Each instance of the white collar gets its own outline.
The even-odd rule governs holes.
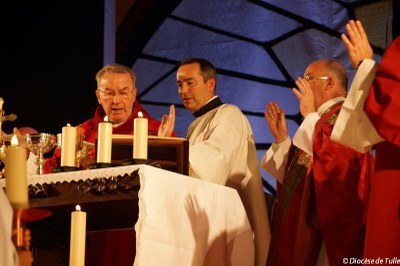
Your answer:
[[[331,99],[324,103],[319,107],[317,111],[319,116],[321,116],[327,109],[341,101],[344,101],[345,99],[346,98],[339,96],[341,97],[338,97]]]

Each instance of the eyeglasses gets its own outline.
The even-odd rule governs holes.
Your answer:
[[[309,75],[305,75],[302,77],[308,81],[317,80],[327,80],[330,78],[326,76],[315,76]]]
[[[124,99],[128,99],[130,95],[133,91],[133,89],[129,91],[125,90],[121,91],[117,93],[116,91],[110,90],[104,90],[104,91],[99,89],[98,91],[101,93],[102,93],[104,99],[106,100],[113,99],[117,94],[120,98]]]

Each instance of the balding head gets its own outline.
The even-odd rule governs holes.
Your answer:
[[[317,60],[310,64],[306,70],[304,74],[313,77],[324,77],[323,79],[319,78],[308,81],[314,95],[315,105],[316,109],[317,108],[329,100],[340,96],[345,97],[347,89],[348,77],[347,73],[344,67],[338,62],[334,60]]]

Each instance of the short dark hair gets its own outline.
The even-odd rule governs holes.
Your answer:
[[[130,68],[124,65],[118,64],[109,64],[105,66],[100,70],[98,71],[96,75],[96,80],[98,84],[101,78],[102,78],[104,74],[109,73],[125,73],[129,74],[131,78],[133,83],[133,87],[135,87],[136,77],[136,76],[133,70]]]
[[[217,73],[215,68],[213,64],[209,61],[205,59],[201,58],[188,58],[183,60],[182,60],[179,65],[179,67],[190,64],[197,63],[199,64],[200,68],[200,74],[203,78],[204,82],[208,81],[211,77],[212,78],[215,80],[215,85],[217,82]]]

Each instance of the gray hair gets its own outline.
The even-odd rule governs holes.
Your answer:
[[[109,64],[105,66],[102,69],[98,71],[96,75],[96,80],[98,84],[99,82],[106,73],[125,73],[129,74],[132,80],[133,86],[135,88],[136,76],[132,69],[126,66],[118,64]]]

